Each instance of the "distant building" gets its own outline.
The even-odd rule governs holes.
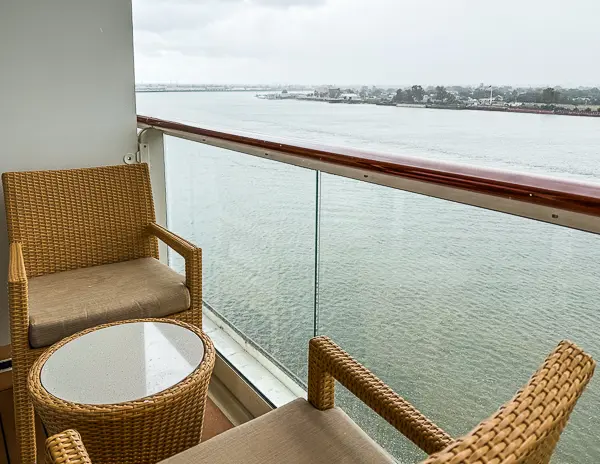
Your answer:
[[[351,101],[361,101],[362,99],[359,94],[353,93],[344,93],[340,95],[340,97],[341,99]]]
[[[590,98],[586,97],[577,97],[573,98],[573,103],[578,104],[590,104],[591,100]]]

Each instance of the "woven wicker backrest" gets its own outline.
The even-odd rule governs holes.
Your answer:
[[[31,277],[67,270],[151,256],[158,257],[157,240],[144,233],[144,229],[155,217],[148,166],[144,164],[138,164],[56,171],[11,172],[2,174],[9,242],[21,242],[27,274]]]
[[[594,360],[574,344],[563,340],[520,392],[489,419],[481,423],[469,434],[455,441],[444,450],[431,456],[422,464],[472,464],[476,463],[497,464],[545,464],[550,461],[550,457],[576,403],[593,374],[595,366]]]

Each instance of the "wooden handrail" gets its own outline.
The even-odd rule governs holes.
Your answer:
[[[449,162],[355,149],[334,147],[287,139],[265,138],[257,138],[239,134],[217,131],[151,117],[138,115],[138,125],[142,127],[150,127],[214,139],[268,151],[278,152],[309,160],[412,180],[449,188],[461,190],[574,212],[596,217],[600,217],[600,184],[490,168],[478,167]]]

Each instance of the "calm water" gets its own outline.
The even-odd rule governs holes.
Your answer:
[[[315,254],[318,247],[320,285],[317,333],[329,335],[452,435],[465,433],[513,395],[560,339],[571,338],[600,360],[599,315],[600,249],[598,236],[324,174],[321,178],[320,243],[315,245],[316,174],[311,171],[177,139],[167,138],[167,180],[170,227],[202,246],[204,254],[204,299],[301,379],[306,375],[306,343],[313,334]],[[305,139],[313,141],[596,181],[600,178],[600,120],[583,118],[323,104],[312,102],[258,100],[250,93],[138,94],[138,113],[211,127]],[[555,454],[555,463],[600,462],[600,380],[595,379],[579,404]],[[424,455],[371,412],[342,391],[339,403],[402,462],[416,462]]]

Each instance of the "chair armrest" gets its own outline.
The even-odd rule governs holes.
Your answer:
[[[158,238],[183,257],[185,261],[185,274],[186,284],[190,293],[190,315],[184,320],[202,329],[202,250],[198,247],[161,226],[155,223],[150,223],[147,227],[148,233]]]
[[[27,284],[27,278],[23,255],[22,252],[22,244],[14,242],[9,245],[9,257],[8,280],[9,285],[17,285]]]
[[[549,463],[551,456],[575,406],[594,373],[596,363],[592,357],[572,342],[563,339],[546,359],[542,365],[510,401],[501,406],[495,414],[481,422],[467,434],[457,439],[446,449],[429,457],[422,464],[483,463]]]
[[[12,242],[9,247],[9,256],[8,275],[7,279],[8,285],[8,297],[11,332],[11,340],[13,357],[19,357],[19,346],[28,347],[28,327],[29,323],[28,308],[28,281],[22,251],[22,247],[20,243]]]
[[[196,246],[156,223],[150,223],[147,227],[148,232],[162,241],[168,246],[185,258],[192,254],[197,250],[200,250]]]
[[[442,450],[454,440],[449,435],[422,414],[408,402],[401,397],[371,372],[355,360],[327,337],[321,337],[310,339],[309,346],[308,400],[316,408],[320,410],[326,410],[334,407],[334,397],[335,379],[339,382],[367,405],[424,451],[429,454]]]
[[[91,464],[92,462],[82,442],[80,435],[75,430],[67,430],[63,432],[49,437],[46,441],[46,464]]]

